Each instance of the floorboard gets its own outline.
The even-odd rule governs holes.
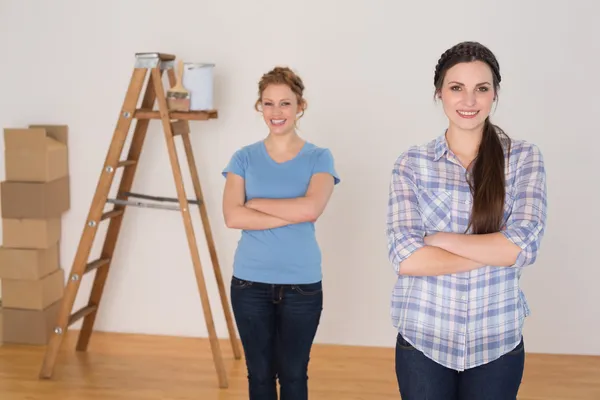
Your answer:
[[[38,380],[38,373],[44,353],[44,347],[5,344],[0,347],[0,391],[2,400],[99,400],[103,399],[118,400],[199,400],[247,400],[246,371],[242,360],[234,360],[228,341],[221,341],[230,386],[219,390],[208,341],[203,339],[94,332],[88,353],[77,353],[75,349],[76,331],[70,331],[66,337],[51,380]],[[394,349],[321,345],[315,345],[310,370],[310,400],[399,400],[394,371]],[[519,400],[600,400],[600,357],[528,354],[526,358],[526,371],[519,396]]]

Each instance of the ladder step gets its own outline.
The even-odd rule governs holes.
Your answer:
[[[175,120],[205,120],[218,118],[218,114],[217,110],[208,110],[206,111],[190,111],[186,112],[174,111],[169,112],[170,119]],[[134,118],[141,119],[162,119],[159,111],[148,109],[137,109],[134,114]]]
[[[157,58],[161,60],[162,61],[172,61],[176,59],[176,56],[172,54],[156,52],[137,52],[139,53],[135,53],[136,58]]]
[[[98,259],[94,261],[87,264],[85,269],[84,274],[86,274],[103,266],[108,264],[110,261],[109,257],[104,259]]]
[[[121,192],[120,195],[129,198],[137,198],[154,201],[154,203],[131,200],[117,199],[107,199],[108,203],[119,205],[141,207],[181,211],[178,198],[155,196],[129,192]],[[200,201],[193,199],[187,199],[187,203],[199,205]],[[169,205],[159,204],[163,202],[169,202],[176,203],[179,205]]]
[[[94,312],[98,309],[98,305],[89,305],[84,307],[83,307],[79,310],[71,315],[69,318],[68,322],[68,326],[69,326],[73,324],[82,318]]]
[[[131,192],[121,192],[120,194],[129,198],[137,198],[155,201],[160,202],[168,202],[179,203],[179,199],[172,197],[157,196],[137,193]],[[188,204],[193,204],[198,205],[201,203],[195,199],[187,199]]]
[[[145,208],[150,208],[163,209],[170,210],[179,211],[182,209],[178,206],[174,206],[158,204],[149,203],[138,201],[133,201],[117,199],[108,199],[107,202],[118,205],[131,206]]]
[[[136,164],[138,163],[134,160],[122,160],[124,161],[120,161],[117,165],[118,168],[121,167],[131,166]]]
[[[122,210],[114,210],[106,212],[101,216],[101,220],[104,220],[117,217],[123,215],[124,211],[124,210],[120,209]]]

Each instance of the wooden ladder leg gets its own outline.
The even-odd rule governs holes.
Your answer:
[[[241,359],[241,353],[232,315],[229,302],[227,296],[214,240],[206,205],[204,199],[192,146],[189,134],[190,130],[188,121],[183,121],[186,125],[186,131],[181,134],[192,181],[194,186],[195,196],[198,201],[200,214],[205,235],[218,288],[222,307],[224,312],[230,340],[235,359]],[[176,84],[176,77],[172,68],[168,72],[169,81],[172,87]]]
[[[142,89],[147,71],[143,69],[134,69],[122,108],[96,189],[73,263],[61,304],[53,334],[48,344],[39,375],[40,378],[48,378],[52,376],[61,344],[69,326],[84,316],[96,311],[95,307],[87,306],[71,315],[82,277],[86,273],[104,264],[105,260],[101,259],[88,264],[88,259],[97,230],[98,225],[101,220],[118,216],[118,213],[103,213],[109,191],[115,175],[107,167],[113,167],[117,164],[127,137]]]
[[[124,215],[125,209],[125,205],[115,205],[114,210],[123,211],[122,215],[111,219],[107,231],[101,253],[101,259],[108,260],[105,265],[96,272],[88,304],[91,306],[96,305],[96,310],[85,317],[80,331],[76,348],[77,351],[86,351],[88,347],[101,299],[112,261]],[[127,158],[118,165],[125,167],[120,182],[117,197],[119,199],[121,193],[130,192],[132,187],[138,163],[142,150],[150,120],[146,119],[137,120]],[[141,107],[149,110],[153,107],[156,97],[156,93],[153,80],[149,79]]]
[[[217,254],[214,240],[205,202],[203,196],[192,148],[191,141],[188,133],[182,135],[182,139],[184,146],[196,195],[199,205],[199,209],[213,268],[227,325],[230,340],[235,359],[241,359],[241,354],[228,299],[225,289],[224,282]]]
[[[227,388],[228,384],[227,377],[212,314],[204,276],[203,273],[197,244],[183,182],[180,165],[177,154],[165,95],[163,90],[158,89],[163,87],[160,75],[158,69],[153,69],[151,73],[157,90],[157,99],[167,147],[180,206],[196,278],[209,337],[214,362],[218,377],[219,385],[222,388]]]

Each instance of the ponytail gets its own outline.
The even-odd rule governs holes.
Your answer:
[[[482,234],[498,232],[501,228],[504,213],[505,189],[505,157],[504,150],[500,136],[506,136],[502,129],[492,124],[488,117],[485,121],[483,131],[482,138],[472,172],[472,179],[468,179],[473,197],[473,206],[469,226],[474,234]]]

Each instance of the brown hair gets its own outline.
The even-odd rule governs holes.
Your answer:
[[[296,96],[298,104],[301,107],[303,115],[305,108],[306,110],[307,103],[303,96],[303,93],[305,88],[302,79],[289,68],[287,67],[282,67],[278,66],[263,75],[260,80],[258,86],[258,98],[255,104],[255,109],[259,112],[259,105],[262,99],[262,95],[267,86],[274,84],[284,84],[288,86]]]
[[[503,141],[507,142],[510,150],[510,139],[502,129],[491,123],[488,115],[484,123],[482,139],[480,143],[471,178],[467,180],[473,194],[473,203],[472,212],[469,224],[475,234],[493,233],[500,231],[503,218],[505,194],[505,158]],[[492,69],[494,91],[497,93],[501,79],[499,64],[493,53],[485,46],[477,42],[462,42],[445,51],[440,58],[436,67],[434,79],[435,93],[438,94],[441,89],[447,70],[458,63],[480,61],[484,62]]]

